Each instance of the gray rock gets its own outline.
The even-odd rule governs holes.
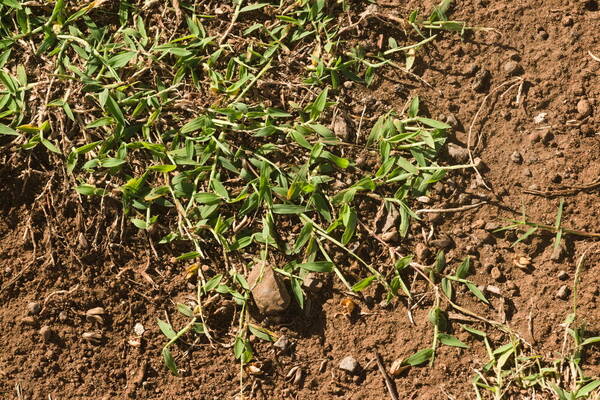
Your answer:
[[[551,256],[551,260],[554,261],[561,261],[564,256],[566,252],[564,245],[559,245],[558,247],[554,247]]]
[[[36,302],[31,302],[27,304],[27,310],[29,315],[36,315],[40,313],[41,311],[41,307],[40,303]]]
[[[269,315],[278,314],[284,312],[288,307],[290,303],[290,296],[280,276],[275,273],[272,268],[262,263],[256,263],[249,274],[247,279],[251,289],[252,296],[256,305],[261,313]]]
[[[456,129],[459,127],[459,123],[455,115],[454,114],[450,114],[445,118],[445,122],[449,125],[454,129]]]
[[[359,364],[355,358],[351,356],[348,356],[341,360],[341,361],[339,365],[339,368],[351,374],[355,374],[358,370],[359,368]]]

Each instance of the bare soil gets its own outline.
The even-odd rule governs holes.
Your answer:
[[[572,286],[577,259],[596,242],[591,238],[566,234],[564,255],[553,261],[553,234],[538,233],[512,247],[517,235],[511,232],[491,233],[525,211],[531,221],[553,225],[560,198],[553,192],[596,182],[600,177],[600,64],[587,51],[600,55],[600,12],[596,1],[522,0],[509,1],[457,0],[452,18],[495,30],[470,32],[464,37],[446,32],[422,53],[415,70],[429,85],[392,70],[368,89],[356,84],[339,92],[340,101],[357,124],[365,103],[371,111],[402,107],[408,98],[418,93],[433,117],[454,115],[458,124],[451,142],[471,146],[484,165],[480,169],[488,190],[472,170],[456,172],[435,188],[429,208],[451,208],[486,201],[485,205],[465,211],[431,216],[412,227],[413,237],[399,248],[411,253],[420,241],[435,253],[435,245],[425,242],[420,232],[435,227],[435,238],[451,237],[448,262],[455,266],[467,253],[475,257],[475,283],[496,286],[500,295],[488,294],[493,306],[486,307],[459,292],[460,303],[488,318],[505,321],[541,355],[551,358],[559,357],[565,329],[559,327],[572,309],[573,292],[565,300],[555,296],[562,285]],[[186,399],[232,399],[239,391],[239,366],[228,347],[203,341],[181,345],[176,355],[183,376],[174,378],[165,368],[159,352],[165,341],[155,319],[174,318],[174,302],[183,301],[195,290],[184,278],[184,265],[169,262],[177,249],[149,245],[156,239],[123,224],[119,203],[82,199],[60,183],[68,179],[62,167],[51,165],[40,150],[27,166],[22,155],[2,149],[0,171],[0,398],[55,399],[171,398]],[[432,301],[425,295],[412,310],[412,324],[404,301],[394,300],[388,308],[380,305],[385,293],[372,289],[358,303],[361,311],[348,319],[340,302],[346,296],[332,276],[326,278],[322,290],[311,293],[307,312],[292,307],[283,321],[266,321],[272,331],[289,336],[294,344],[292,350],[282,355],[266,342],[254,342],[263,373],[245,378],[256,399],[384,399],[389,395],[372,357],[378,351],[387,365],[430,345],[432,329],[426,317]],[[453,333],[472,348],[465,350],[441,346],[434,367],[414,367],[395,380],[401,399],[472,398],[471,377],[488,360],[483,344],[456,328]],[[564,191],[563,225],[573,230],[600,231],[600,206],[597,187]],[[577,299],[578,315],[586,321],[590,336],[600,333],[599,287],[600,255],[594,247],[588,254]],[[212,306],[210,318],[222,324],[224,345],[233,339],[226,332],[235,317],[233,307],[222,299]],[[392,0],[377,2],[381,13],[405,18],[412,9],[431,5]],[[363,231],[366,255],[382,270],[388,261],[388,250]],[[381,33],[387,42],[390,21],[359,27],[356,40],[378,42]],[[352,354],[363,369],[354,377],[338,369],[341,358]],[[597,347],[586,354],[587,375],[599,375]],[[102,322],[86,318],[86,310],[99,306],[107,310]],[[287,372],[296,365],[304,371],[299,384],[286,379]],[[531,256],[531,268],[525,272],[513,263],[519,256]],[[139,347],[131,344],[137,322],[145,327]],[[506,343],[505,334],[488,329],[493,343]],[[86,332],[97,332],[102,338],[93,343],[81,336]],[[39,302],[42,311],[29,316],[28,303]],[[592,111],[581,114],[576,105],[586,99]],[[413,287],[417,297],[427,289],[419,280]],[[350,275],[362,273],[349,263],[345,267]],[[481,71],[489,71],[489,81],[480,83]],[[508,393],[511,398],[526,398],[530,393]],[[541,113],[547,113],[542,122],[533,121]]]

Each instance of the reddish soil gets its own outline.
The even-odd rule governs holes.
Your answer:
[[[471,171],[456,172],[436,187],[431,208],[459,207],[484,200],[490,203],[464,212],[443,214],[423,221],[423,228],[435,227],[435,239],[447,234],[453,242],[448,253],[449,264],[455,265],[468,253],[475,258],[475,283],[498,287],[500,295],[488,294],[493,306],[482,306],[465,293],[459,293],[458,303],[487,317],[505,322],[531,344],[536,353],[552,359],[559,356],[564,334],[561,324],[572,309],[573,292],[566,300],[555,297],[561,285],[572,286],[577,260],[595,242],[590,238],[566,234],[566,249],[558,260],[552,260],[553,233],[537,233],[514,247],[515,233],[490,233],[525,211],[531,221],[553,225],[559,201],[550,191],[594,183],[600,176],[600,64],[587,51],[600,55],[600,13],[597,1],[521,0],[499,2],[472,0],[456,2],[451,18],[495,31],[467,33],[464,39],[447,32],[421,53],[415,71],[435,89],[391,70],[385,78],[378,77],[370,90],[357,85],[341,91],[339,100],[355,115],[361,115],[362,104],[353,99],[375,99],[379,109],[401,108],[409,97],[418,93],[434,118],[453,114],[458,122],[453,142],[467,144],[471,121],[474,153],[484,164],[480,169],[490,192]],[[0,148],[0,343],[0,398],[85,399],[139,398],[218,399],[234,398],[239,391],[239,367],[230,348],[204,342],[182,344],[175,352],[183,376],[174,378],[164,367],[159,353],[165,341],[155,322],[175,314],[173,301],[182,301],[195,290],[183,279],[183,265],[169,263],[176,249],[156,247],[157,255],[150,249],[149,238],[133,229],[121,229],[120,204],[82,199],[60,185],[64,171],[49,164],[40,150],[31,169],[19,160],[21,156]],[[309,311],[291,310],[283,322],[270,322],[269,329],[292,338],[295,344],[288,354],[278,354],[270,344],[255,341],[256,353],[264,374],[244,378],[257,399],[383,399],[389,396],[372,357],[377,350],[388,367],[394,359],[406,357],[430,345],[432,330],[426,315],[432,303],[421,280],[412,287],[419,302],[412,312],[415,325],[408,319],[406,302],[394,300],[390,307],[379,306],[384,294],[376,290],[368,291],[359,303],[362,314],[347,318],[339,302],[345,296],[336,280],[328,276],[321,291],[311,294]],[[473,398],[471,377],[488,360],[483,344],[459,329],[454,329],[455,336],[472,346],[467,350],[441,346],[434,367],[413,367],[395,380],[401,399]],[[592,247],[586,258],[577,300],[577,314],[591,336],[600,333],[599,287],[600,253]],[[590,232],[600,231],[598,187],[564,193],[563,227]],[[379,12],[404,18],[422,2],[378,1]],[[231,342],[227,330],[234,316],[223,300],[208,318],[222,322],[222,342]],[[363,233],[367,253],[382,270],[386,267],[387,250]],[[353,355],[364,370],[353,378],[337,368],[341,358]],[[360,30],[363,39],[375,41],[390,29],[381,21]],[[599,376],[598,357],[593,348],[585,358],[586,374]],[[411,242],[400,247],[403,253],[413,252],[417,243],[423,241],[419,224],[413,225]],[[509,336],[476,322],[473,326],[488,331],[493,344],[506,344]],[[102,322],[86,319],[85,310],[100,306],[107,310]],[[138,348],[128,343],[138,322],[146,328]],[[285,378],[293,366],[301,366],[304,375],[298,385]],[[516,267],[513,261],[521,255],[532,257],[528,272]],[[28,316],[28,303],[36,301],[43,307],[38,315]],[[102,338],[94,344],[81,337],[84,332],[99,332]],[[474,90],[481,71],[489,71],[489,82]],[[592,112],[578,113],[579,101],[587,100]],[[500,270],[504,278],[492,278],[493,266]],[[529,392],[507,394],[515,398],[527,398]],[[44,325],[51,329],[46,338],[39,331]],[[543,122],[533,122],[540,113],[547,113]],[[359,274],[349,265],[348,275]]]

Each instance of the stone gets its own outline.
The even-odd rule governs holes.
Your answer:
[[[346,89],[351,89],[353,86],[353,81],[349,80],[348,80],[344,82],[343,85]]]
[[[452,143],[449,143],[447,147],[448,154],[455,162],[462,163],[466,163],[469,159],[469,154],[467,149],[465,148]]]
[[[510,60],[504,64],[504,72],[505,72],[507,76],[513,76],[521,74],[523,70],[519,63],[513,60]]]
[[[253,299],[260,313],[270,315],[282,313],[287,309],[290,303],[290,296],[280,276],[276,274],[272,268],[261,262],[255,264],[248,276],[248,282],[250,286]]]
[[[564,300],[568,299],[568,298],[570,294],[570,290],[568,286],[566,285],[564,285],[560,287],[556,294],[556,297],[559,299]]]
[[[36,302],[31,302],[27,304],[27,310],[29,315],[36,315],[40,313],[41,311],[41,307],[40,303]]]
[[[355,358],[351,356],[347,356],[340,361],[339,368],[349,373],[350,374],[354,374],[358,372],[359,366],[359,364]]]
[[[592,108],[590,102],[586,99],[582,99],[580,100],[579,100],[576,107],[578,114],[580,118],[584,118],[590,115],[592,111]]]
[[[523,162],[523,158],[521,154],[517,151],[514,151],[511,155],[510,157],[512,162],[517,163],[515,164],[520,164]]]

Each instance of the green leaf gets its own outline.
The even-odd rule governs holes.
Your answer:
[[[350,241],[354,234],[357,223],[357,217],[356,213],[354,209],[347,206],[344,207],[348,209],[344,214],[343,221],[345,228],[344,232],[342,236],[342,244],[347,245]]]
[[[376,275],[373,275],[363,279],[352,286],[352,291],[357,292],[361,291],[365,289],[376,279]]]
[[[316,120],[324,110],[326,105],[327,100],[328,90],[326,87],[317,97],[314,102],[310,107],[310,116],[311,120]]]
[[[598,337],[592,337],[584,340],[581,344],[581,346],[584,346],[596,343],[600,343],[600,336],[596,336]]]
[[[480,337],[484,338],[488,335],[484,332],[476,329],[463,324],[461,324],[461,327],[468,332],[472,334]]]
[[[181,129],[181,133],[184,134],[192,132],[198,130],[202,128],[206,125],[207,121],[205,116],[200,116],[189,122],[184,125]]]
[[[109,94],[106,100],[106,104],[105,105],[107,110],[115,120],[123,126],[125,126],[126,122],[123,114],[116,100]]]
[[[273,204],[272,208],[272,212],[275,214],[300,214],[305,212],[306,208],[303,206],[288,204]]]
[[[134,218],[131,219],[131,220],[134,225],[139,229],[147,229],[148,227],[146,221],[140,219]]]
[[[212,290],[217,287],[220,283],[222,279],[223,275],[222,274],[218,274],[212,278],[207,281],[202,287],[202,292],[206,293]]]
[[[178,376],[178,369],[176,365],[173,357],[170,351],[167,347],[163,347],[162,354],[165,365],[175,376]]]
[[[600,380],[593,380],[581,388],[576,392],[576,398],[586,397],[587,396],[593,391],[597,388],[600,387]]]
[[[445,123],[435,120],[429,118],[421,117],[414,117],[413,119],[424,124],[433,128],[440,129],[449,129],[452,127],[451,126]]]
[[[467,349],[469,346],[453,336],[448,334],[442,333],[441,332],[438,336],[439,341],[444,344],[448,346],[463,348]]]
[[[0,123],[0,134],[7,135],[16,136],[20,136],[20,134],[15,130],[6,125]]]
[[[419,109],[419,97],[417,96],[415,96],[412,100],[408,109],[408,116],[412,118],[416,117],[418,115]]]
[[[416,366],[424,363],[430,360],[433,354],[433,350],[431,348],[427,348],[419,351],[406,359],[402,363],[406,365]]]
[[[490,304],[488,300],[486,298],[483,293],[477,286],[470,282],[466,282],[468,283],[465,283],[469,290],[478,298],[485,303],[489,305]]]
[[[157,319],[157,323],[159,327],[162,332],[167,338],[171,339],[175,338],[177,334],[169,323],[161,320],[162,319]]]
[[[306,270],[314,272],[331,272],[333,269],[334,265],[332,262],[326,261],[314,261],[312,262],[303,263],[296,265],[299,267]]]
[[[192,309],[188,306],[184,304],[178,303],[177,306],[177,310],[182,314],[186,316],[191,318],[193,317],[193,313]]]
[[[128,51],[130,52],[124,52],[116,55],[108,59],[108,64],[112,67],[116,69],[117,69],[121,68],[129,63],[129,61],[135,57],[137,53],[133,51]]]
[[[53,152],[58,154],[62,154],[62,152],[51,142],[45,138],[41,137],[41,143],[49,150]]]
[[[251,11],[263,8],[264,7],[269,5],[269,3],[257,3],[255,4],[251,4],[244,7],[240,9],[239,13],[242,13]]]
[[[456,277],[460,278],[461,279],[465,279],[470,273],[470,258],[468,255],[459,266],[457,269],[456,273]]]
[[[253,324],[248,324],[248,327],[251,333],[255,335],[257,337],[261,339],[267,341],[272,342],[275,340],[274,339],[270,332],[263,328]]]
[[[170,172],[176,169],[177,167],[176,165],[172,165],[168,164],[169,165],[159,165],[151,166],[147,169],[150,171],[154,171],[166,173],[166,172]]]

